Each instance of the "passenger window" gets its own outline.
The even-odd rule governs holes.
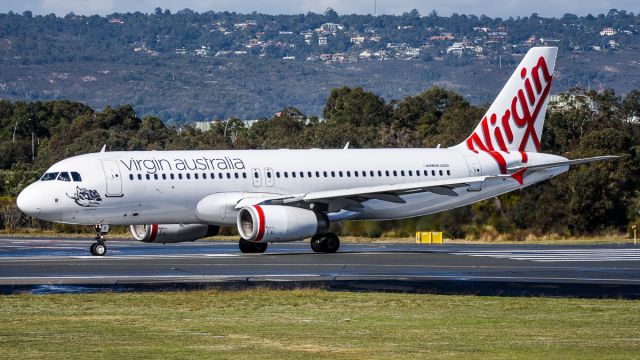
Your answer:
[[[153,175],[155,180],[158,180],[158,174],[155,174]]]
[[[428,170],[424,170],[424,172],[423,170],[424,176],[428,176]]]
[[[198,173],[194,173],[194,179],[198,180],[196,179],[200,178],[198,177]]]
[[[51,173],[46,173],[41,177],[41,181],[49,181],[54,180],[57,178],[58,174],[58,172],[53,172]]]
[[[236,172],[235,174],[234,172],[234,176],[237,180],[239,178],[239,174]]]
[[[446,172],[449,177],[451,175],[450,170],[447,170]]]
[[[378,176],[381,177],[382,177],[382,171],[379,170],[378,172]]]
[[[150,174],[146,174],[146,176],[145,176],[147,180],[150,180]]]
[[[230,173],[226,173],[227,180],[228,179],[232,178],[231,177],[231,174]]]
[[[293,170],[291,174],[294,179],[296,176],[296,172],[294,171]]]
[[[178,173],[178,179],[182,180],[182,177],[183,179],[182,173]]]
[[[307,174],[308,176],[309,177],[311,178],[312,176],[312,172],[310,171],[309,170]]]
[[[397,176],[397,171],[395,170],[394,169],[393,174],[394,177]]]
[[[276,177],[279,178],[280,178],[280,172],[276,172]]]
[[[420,176],[421,175],[419,170],[416,171],[416,176]]]
[[[223,179],[223,174],[222,173],[218,173],[218,177],[219,179]]]
[[[71,176],[74,182],[80,182],[83,180],[78,172],[71,172]]]
[[[166,180],[166,174],[163,173],[162,175],[162,179],[165,180]]]
[[[352,176],[351,175],[350,171],[346,171],[347,178],[348,177]]]
[[[320,178],[318,177],[320,177],[320,172],[318,171],[315,172],[316,177]]]
[[[355,177],[358,177],[358,173],[359,172],[355,171],[354,172]]]
[[[338,172],[339,176],[339,177],[343,177],[343,172],[341,171]]]
[[[401,176],[405,176],[405,171],[403,170],[399,173],[401,173]]]
[[[69,182],[72,180],[67,172],[61,172],[58,177],[57,180],[62,181]]]
[[[212,173],[210,173],[210,177],[212,180],[215,179],[215,175],[212,171]]]
[[[133,174],[129,174],[129,176],[130,180],[134,180],[134,178]]]
[[[431,172],[432,176],[435,176],[436,174],[435,170],[432,170]]]
[[[329,176],[328,175],[327,171],[324,171],[323,174],[325,178]]]
[[[142,175],[140,174],[137,175],[138,180],[142,180]]]
[[[256,171],[254,171],[254,176],[256,179],[259,178],[259,173]]]
[[[331,171],[331,177],[335,177],[335,171]]]
[[[207,178],[207,174],[206,173],[202,173],[202,179],[206,179]]]
[[[190,180],[191,178],[191,177],[190,173],[186,173],[186,179]]]
[[[439,175],[442,176],[443,176],[443,171],[441,170],[439,170]]]
[[[375,175],[374,171],[370,171],[370,176],[372,177],[376,176]]]
[[[408,176],[413,176],[413,174],[412,170],[409,170],[408,172]]]
[[[366,171],[362,171],[362,176],[365,177],[366,177]]]
[[[288,172],[285,171],[284,173],[284,177],[287,178],[288,178]]]
[[[174,180],[174,175],[172,172],[170,175],[170,179],[173,180]]]
[[[271,172],[267,172],[267,178],[270,178],[268,179],[272,178]]]
[[[300,177],[303,178],[304,176],[304,172],[301,171],[300,173]]]
[[[387,177],[390,176],[390,172],[387,170],[386,169],[385,173]]]
[[[244,171],[242,174],[243,179],[246,179],[247,177],[246,173]]]

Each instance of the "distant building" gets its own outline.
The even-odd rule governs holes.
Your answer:
[[[328,38],[326,36],[322,35],[320,36],[318,36],[318,45],[323,46],[327,45],[328,43]]]
[[[194,51],[194,54],[198,56],[204,57],[208,57],[209,53],[210,50],[208,46],[204,46],[204,45]]]
[[[566,110],[570,108],[572,103],[574,103],[579,100],[585,100],[591,111],[596,111],[597,109],[595,101],[589,97],[585,95],[579,95],[572,94],[568,95],[564,94],[558,94],[554,95],[549,95],[549,107],[550,111],[561,111]]]
[[[332,23],[325,23],[321,25],[319,29],[323,32],[328,33],[335,33],[344,29],[344,26],[340,24]]]
[[[603,36],[612,36],[617,34],[617,31],[614,29],[610,27],[605,27],[601,32],[600,30],[600,35]]]
[[[365,37],[360,35],[356,35],[358,36],[352,37],[350,38],[350,42],[356,44],[356,45],[360,45],[364,43],[365,39]]]

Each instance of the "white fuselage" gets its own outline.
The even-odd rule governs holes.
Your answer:
[[[81,175],[82,181],[40,180],[32,184],[20,194],[19,202],[26,213],[44,220],[77,224],[103,224],[121,225],[163,223],[172,224],[187,224],[204,223],[196,217],[196,204],[206,196],[217,193],[272,194],[285,195],[373,186],[459,178],[486,175],[500,175],[500,170],[494,158],[484,152],[477,153],[458,149],[392,149],[286,150],[101,152],[72,157],[54,164],[46,173],[75,172]],[[568,165],[526,174],[523,185],[507,176],[484,181],[481,188],[470,192],[468,187],[453,188],[454,193],[423,192],[401,195],[404,203],[372,199],[362,202],[362,208],[343,219],[366,220],[396,219],[430,214],[466,205],[527,186],[567,171]],[[528,166],[564,160],[561,156],[538,153],[528,153]],[[509,167],[521,162],[521,153],[502,153]],[[219,225],[230,225],[234,222],[227,222]]]

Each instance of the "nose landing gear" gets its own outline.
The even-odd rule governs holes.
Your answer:
[[[105,243],[105,239],[107,234],[109,230],[109,225],[105,224],[96,224],[94,228],[96,232],[96,238],[95,236],[96,243],[92,244],[90,248],[90,251],[93,256],[102,256],[106,254],[107,248]]]

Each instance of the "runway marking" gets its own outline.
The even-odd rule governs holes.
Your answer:
[[[525,260],[537,262],[606,262],[629,261],[640,261],[640,249],[627,249],[546,249],[524,250],[487,250],[467,251],[451,252],[451,254],[479,257],[487,257],[517,260]]]

